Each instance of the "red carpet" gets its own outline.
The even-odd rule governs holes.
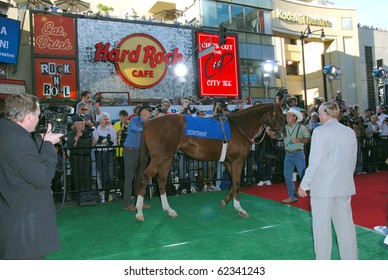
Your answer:
[[[354,176],[356,187],[356,194],[352,198],[353,217],[355,224],[372,229],[378,225],[386,225],[387,221],[388,189],[388,171],[383,171],[370,174],[359,174]],[[287,197],[287,191],[284,183],[280,183],[269,186],[255,186],[242,189],[243,193],[249,194],[280,202]],[[310,200],[309,198],[299,198],[297,202],[290,205],[296,207],[306,210],[311,211]],[[296,182],[296,187],[299,187],[299,182]]]

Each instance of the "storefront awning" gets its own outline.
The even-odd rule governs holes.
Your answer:
[[[154,14],[158,13],[165,10],[172,10],[176,9],[176,5],[177,4],[168,2],[162,1],[156,1],[156,3],[152,6],[148,12]]]

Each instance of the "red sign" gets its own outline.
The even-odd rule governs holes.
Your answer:
[[[203,56],[199,59],[200,96],[223,97],[234,98],[239,96],[239,89],[240,87],[238,71],[237,42],[236,36],[226,36],[226,44],[222,46],[218,46],[218,35],[208,34],[209,33],[197,32],[198,43],[200,46],[199,51],[203,51],[213,44],[215,50],[211,53]]]
[[[75,56],[75,44],[74,19],[60,16],[52,16],[44,14],[34,14],[34,30],[35,44],[34,48],[35,54],[46,55],[52,55]]]
[[[43,98],[64,98],[77,99],[76,86],[76,65],[75,60],[58,59],[44,58],[36,58],[35,61],[36,85],[36,96]]]
[[[123,39],[118,45],[117,48],[112,49],[110,43],[103,44],[102,42],[96,44],[95,61],[108,61],[115,63],[118,74],[126,83],[138,88],[150,88],[161,82],[166,74],[168,69],[168,65],[176,64],[179,63],[183,56],[178,52],[178,48],[174,48],[172,52],[168,53],[167,54],[162,44],[152,36],[145,34],[131,34]]]

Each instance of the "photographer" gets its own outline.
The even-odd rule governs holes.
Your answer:
[[[213,110],[213,116],[219,115],[220,114],[225,115],[230,113],[228,109],[228,103],[223,101],[224,100],[218,99],[217,99],[214,105]]]
[[[280,105],[279,106],[282,108],[283,111],[288,110],[288,104],[289,102],[288,89],[283,87],[281,88],[279,88],[276,94],[275,103]]]
[[[71,119],[73,123],[73,124],[78,121],[82,121],[84,122],[86,126],[86,130],[91,133],[92,133],[95,128],[96,124],[94,120],[92,115],[86,113],[87,111],[87,104],[82,102],[81,101],[78,105],[77,113],[72,116]]]
[[[161,102],[161,106],[163,109],[163,113],[167,114],[171,114],[171,112],[169,112],[169,110],[171,106],[171,101],[170,103],[169,99],[163,99]]]
[[[162,105],[159,105],[155,107],[155,112],[153,116],[150,118],[155,118],[163,116],[167,114],[167,112]]]
[[[43,259],[47,253],[54,252],[60,248],[60,243],[56,220],[56,213],[52,194],[51,183],[54,176],[58,158],[54,146],[64,134],[51,132],[52,125],[48,124],[47,130],[40,139],[36,139],[34,131],[39,120],[40,112],[38,97],[28,94],[13,94],[5,100],[5,112],[4,119],[0,119],[0,178],[0,259]]]
[[[338,107],[339,107],[340,111],[339,119],[342,124],[346,125],[347,119],[348,109],[349,111],[350,107],[349,103],[345,100],[344,100],[342,96],[342,92],[339,90],[337,90],[335,98],[332,101],[336,103],[337,103]]]
[[[323,97],[315,97],[313,101],[313,105],[308,109],[308,115],[311,116],[314,112],[318,114],[319,106],[326,101],[325,100]],[[318,119],[319,121],[319,116]]]
[[[81,92],[81,100],[76,106],[77,113],[80,105],[80,103],[82,103],[86,104],[86,108],[87,108],[86,112],[83,113],[86,114],[87,114],[92,116],[93,120],[96,120],[96,116],[97,116],[101,113],[99,105],[99,101],[96,96],[95,95],[92,99],[92,95],[90,91],[85,91]]]
[[[70,156],[72,175],[73,185],[76,191],[85,190],[87,191],[91,189],[91,157],[92,137],[91,133],[85,130],[85,121],[76,121],[73,126],[73,128],[68,134],[68,147],[70,151]]]
[[[123,144],[128,134],[129,118],[128,112],[125,110],[121,110],[119,113],[120,121],[116,122],[113,127],[117,134],[118,140],[118,144],[119,146],[123,146]],[[124,169],[123,152],[123,148],[117,148],[116,151],[116,157],[119,164],[119,176],[120,188],[124,188]]]
[[[380,134],[380,136],[386,136],[384,137],[388,136],[388,117],[386,117],[380,127],[381,127]]]
[[[376,115],[372,115],[371,117],[371,121],[365,125],[365,141],[363,149],[364,149],[364,162],[365,160],[364,168],[368,173],[375,172],[377,169],[377,165],[375,162],[378,157],[378,153],[377,149],[379,138],[379,132],[380,128],[377,122],[378,122],[378,116]]]
[[[182,100],[182,105],[178,113],[180,114],[191,115],[192,115],[192,114],[190,110],[190,101],[185,99],[186,100]]]
[[[113,163],[114,149],[112,146],[117,146],[117,136],[116,132],[111,124],[110,120],[110,116],[107,112],[103,112],[100,118],[98,127],[93,131],[93,145],[99,148],[95,149],[96,159],[97,175],[98,189],[105,189],[105,196],[103,201],[106,201],[109,190],[107,189],[112,189],[114,184],[114,176]]]

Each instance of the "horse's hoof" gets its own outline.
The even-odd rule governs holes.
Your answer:
[[[136,219],[140,222],[144,222],[144,216],[142,215],[136,214]]]
[[[220,208],[224,208],[226,206],[226,202],[223,200],[221,200],[219,204]]]
[[[244,211],[240,211],[239,213],[240,217],[245,218],[249,218],[249,214],[248,213]]]
[[[171,211],[173,212],[169,212],[169,216],[174,218],[178,217],[178,215],[176,211]]]

